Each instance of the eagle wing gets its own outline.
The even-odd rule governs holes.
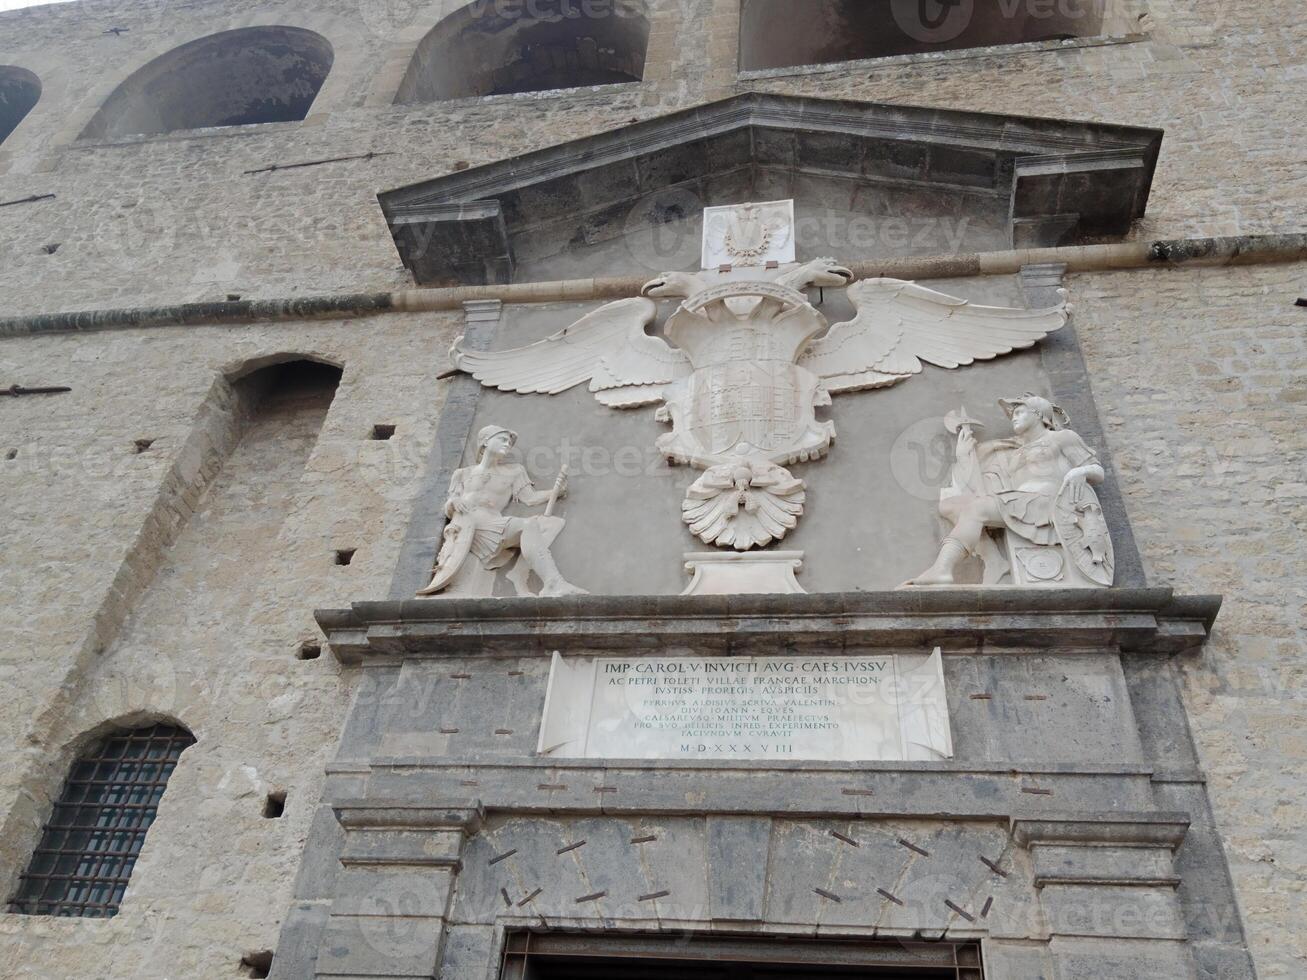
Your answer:
[[[1065,300],[1056,307],[1032,310],[983,306],[906,281],[891,279],[870,279],[853,284],[847,292],[858,313],[853,320],[833,325],[825,336],[811,343],[798,363],[825,379],[828,391],[835,392],[890,386],[922,371],[922,361],[944,368],[955,368],[1030,347],[1065,324],[1071,310]]]
[[[603,402],[614,407],[629,407],[661,401],[661,387],[693,371],[686,353],[645,332],[656,316],[657,303],[644,297],[609,303],[546,339],[522,348],[499,352],[481,352],[462,349],[462,338],[455,342],[450,355],[455,368],[469,374],[488,387],[511,392],[557,394],[589,380],[589,389]]]

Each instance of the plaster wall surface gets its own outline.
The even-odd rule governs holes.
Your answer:
[[[11,762],[0,774],[0,859],[8,879],[22,866],[78,734],[131,711],[175,711],[200,739],[183,757],[118,918],[95,922],[0,915],[0,975],[43,978],[232,977],[243,953],[273,947],[352,682],[328,659],[296,661],[297,644],[316,635],[310,610],[386,593],[441,405],[445,349],[462,327],[456,315],[401,315],[355,321],[167,329],[0,340],[0,385],[70,384],[73,394],[0,401],[0,490],[4,499],[0,747]],[[53,193],[52,199],[0,208],[4,314],[403,287],[408,282],[375,199],[377,192],[751,89],[1153,126],[1167,130],[1149,208],[1131,238],[1301,231],[1307,185],[1296,142],[1307,18],[1300,3],[1150,2],[1140,40],[1098,46],[918,57],[737,81],[735,0],[659,0],[643,84],[401,107],[391,103],[415,45],[451,3],[85,2],[0,14],[0,60],[39,74],[43,98],[0,148],[0,202]],[[1302,311],[1292,308],[1307,271],[1303,266],[1077,275],[1071,283],[1080,340],[1149,579],[1228,596],[1215,636],[1200,658],[1179,661],[1190,719],[1261,977],[1296,977],[1303,956],[1307,747],[1301,732],[1307,572]],[[174,542],[219,472],[200,473],[208,422],[203,410],[223,369],[285,350],[341,362],[345,376],[275,535],[235,546],[263,576],[238,586],[251,600],[246,616],[217,615],[220,603],[141,602],[161,567],[199,576]],[[306,121],[103,144],[75,140],[116,85],[154,57],[211,32],[277,22],[317,30],[335,47],[335,66]],[[262,793],[272,785],[288,790],[287,815],[278,822],[259,817]],[[265,166],[372,153],[371,158],[255,175]],[[117,642],[133,609],[144,632],[150,644]],[[367,440],[375,422],[399,424],[391,443]],[[331,563],[336,546],[360,548],[350,567]],[[133,452],[136,438],[156,439],[149,452]]]

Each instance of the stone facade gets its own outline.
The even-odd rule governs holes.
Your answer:
[[[515,884],[514,909],[553,852],[585,837],[559,894],[582,898],[591,875],[630,876],[642,835],[677,840],[676,895],[655,902],[655,921],[685,928],[713,907],[713,847],[735,854],[765,832],[774,859],[800,852],[803,880],[851,901],[775,893],[727,919],[865,937],[874,914],[845,891],[830,830],[858,839],[866,876],[890,875],[896,840],[1012,858],[1014,908],[1031,908],[1040,865],[1079,832],[1037,826],[1041,807],[976,806],[958,823],[922,821],[930,807],[866,810],[849,787],[891,795],[892,772],[743,775],[675,788],[682,798],[594,806],[596,788],[651,794],[657,775],[542,766],[531,754],[548,648],[476,665],[493,676],[479,704],[509,698],[503,718],[463,746],[437,732],[461,726],[468,705],[366,725],[381,671],[463,673],[462,663],[419,650],[405,665],[356,666],[338,635],[335,654],[299,660],[302,645],[326,642],[312,611],[383,598],[428,554],[432,485],[475,419],[465,382],[440,380],[449,343],[485,310],[0,337],[0,386],[69,385],[71,393],[0,398],[0,485],[5,503],[0,738],[11,762],[0,775],[0,879],[12,890],[78,745],[110,721],[168,714],[198,736],[174,776],[118,917],[99,921],[0,914],[0,976],[50,978],[240,976],[246,955],[276,949],[275,976],[361,974],[316,952],[329,916],[377,919],[377,908],[332,907],[338,876],[367,876],[368,856],[340,850],[344,839],[402,850],[384,806],[368,809],[367,793],[400,800],[428,766],[451,791],[411,818],[448,847],[413,863],[445,937],[449,975],[483,977],[495,889]],[[1146,213],[1128,239],[1297,232],[1307,194],[1294,133],[1307,21],[1299,3],[1147,2],[1128,35],[739,75],[738,0],[655,0],[643,81],[595,89],[399,105],[393,102],[418,43],[459,2],[82,2],[0,14],[0,62],[36,73],[42,99],[0,148],[0,204],[0,208],[5,316],[398,289],[410,285],[376,194],[750,91],[1153,127],[1166,131]],[[1091,641],[1131,710],[1083,755],[1060,755],[1065,729],[1049,730],[1046,759],[1004,743],[979,768],[1089,766],[1126,820],[1099,821],[1100,865],[1081,875],[1148,898],[1153,976],[1187,975],[1172,941],[1189,938],[1203,977],[1237,977],[1245,941],[1261,978],[1296,976],[1302,943],[1307,747],[1301,732],[1306,560],[1302,420],[1306,376],[1301,264],[1070,274],[1075,330],[1101,428],[1147,584],[1226,597],[1210,641],[1200,649],[1162,646],[1135,658],[1098,632]],[[331,41],[335,63],[305,121],[106,142],[78,138],[121,81],[155,57],[216,31],[275,24],[309,28]],[[234,421],[232,385],[246,370],[289,355],[344,368],[329,410],[293,405],[245,428]],[[1025,951],[1038,929],[989,962],[995,977],[1127,975],[1142,938],[1107,932],[1122,965]],[[651,922],[627,906],[667,886],[653,874],[580,917]],[[859,258],[905,254],[900,230],[880,222]],[[1013,279],[950,282],[952,290],[1018,301]],[[394,976],[434,968],[435,933],[424,933]],[[984,889],[979,876],[941,885],[970,914]],[[536,308],[505,306],[514,334],[546,329]],[[977,798],[1010,792],[1019,804],[1045,800],[975,774]],[[937,235],[927,252],[948,252],[947,229],[934,213],[908,233]],[[1042,924],[1056,918],[1052,896],[1078,887],[1065,881],[1040,888]],[[954,678],[980,676],[979,653],[950,659]],[[1123,842],[1147,854],[1148,876],[1112,850]],[[585,780],[565,806],[541,788]],[[285,817],[261,815],[271,792],[286,793]],[[529,839],[497,878],[489,859]],[[953,919],[952,934],[1003,936]],[[296,169],[249,172],[338,157],[357,158]],[[810,796],[821,804],[796,815],[792,801]]]
[[[1216,605],[1210,599],[1177,602],[1168,590],[1120,590],[1107,599],[1084,593],[1040,605],[1026,592],[649,599],[511,600],[490,609],[484,600],[356,604],[352,611],[319,615],[340,657],[364,667],[364,679],[324,792],[336,815],[309,849],[340,856],[305,864],[282,939],[284,976],[386,976],[485,977],[509,929],[536,927],[860,938],[985,937],[985,966],[998,977],[1094,976],[1142,959],[1152,976],[1251,976],[1237,932],[1204,917],[1234,908],[1216,881],[1196,882],[1218,847],[1173,724],[1181,717],[1164,659],[1200,641]],[[633,762],[530,758],[547,671],[540,649],[632,652],[649,648],[708,653],[852,654],[869,650],[912,650],[924,636],[944,637],[956,752],[949,763]],[[453,868],[434,881],[427,867]]]

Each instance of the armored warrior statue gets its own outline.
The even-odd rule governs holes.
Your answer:
[[[1006,528],[1023,546],[1022,554],[1039,556],[1028,560],[1028,577],[1044,585],[1070,585],[1062,558],[1041,550],[1059,547],[1091,585],[1111,586],[1113,578],[1111,540],[1093,486],[1104,481],[1104,472],[1095,455],[1078,434],[1064,427],[1070,422],[1064,411],[1044,398],[1030,394],[999,402],[1012,422],[1013,437],[977,444],[971,427],[979,424],[964,415],[950,414],[947,424],[957,435],[957,460],[953,473],[953,485],[941,494],[940,512],[953,526],[932,566],[906,586],[944,586],[954,584],[957,567],[969,554],[980,554],[987,566],[986,585],[994,580],[992,565],[999,560],[987,535],[988,529]]]
[[[565,520],[552,514],[554,503],[568,491],[565,467],[551,491],[536,491],[524,466],[509,460],[518,435],[505,427],[491,425],[479,430],[477,464],[456,470],[452,478],[444,510],[448,520],[433,579],[418,596],[433,596],[448,588],[471,557],[491,571],[508,565],[517,550],[529,570],[538,576],[543,584],[540,595],[551,596],[587,594],[561,576],[549,548],[565,526]],[[545,515],[522,518],[505,516],[503,512],[514,500],[526,506],[546,506]]]

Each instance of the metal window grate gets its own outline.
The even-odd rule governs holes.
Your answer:
[[[196,740],[183,728],[159,724],[109,736],[94,745],[75,762],[14,898],[9,903],[10,913],[80,917],[111,917],[117,912],[134,866],[170,776],[182,752]]]

